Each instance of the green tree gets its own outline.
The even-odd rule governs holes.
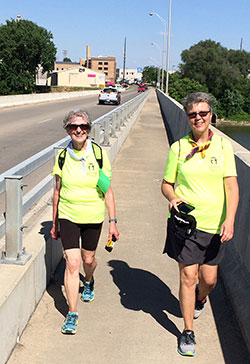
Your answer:
[[[70,58],[66,57],[63,59],[63,62],[72,62]]]
[[[237,89],[233,90],[227,90],[229,89],[225,90],[224,94],[220,101],[221,101],[221,104],[226,113],[226,116],[232,116],[242,112],[242,107],[244,103],[244,99],[243,97]]]
[[[207,41],[202,41],[182,52],[181,57],[184,63],[180,65],[180,69],[183,76],[197,81],[203,85],[207,86],[209,92],[213,94],[217,98],[222,97],[225,89],[233,90],[235,86],[235,83],[240,75],[238,68],[233,68],[228,59],[228,50],[212,40],[205,40]]]
[[[195,92],[208,92],[208,88],[206,86],[202,85],[198,82],[182,76],[180,72],[176,72],[174,73],[169,75],[169,95],[176,100],[180,102],[184,98],[190,93]]]
[[[155,84],[157,83],[158,72],[158,68],[151,66],[145,66],[142,73],[142,78],[144,82]]]
[[[13,18],[11,21],[7,20],[5,25],[0,25],[0,94],[10,94],[29,93],[34,90],[35,82],[35,77],[38,65],[41,65],[43,72],[54,70],[53,69],[56,53],[56,49],[54,44],[52,41],[53,35],[44,28],[37,25],[31,21],[25,20],[15,21]]]
[[[250,78],[240,77],[236,86],[236,87],[240,92],[243,97],[244,101],[242,107],[243,111],[249,114],[250,114]]]
[[[229,50],[228,53],[228,57],[227,55],[230,64],[233,68],[238,70],[243,77],[245,77],[249,75],[250,71],[250,53],[246,52],[247,51],[233,50]]]

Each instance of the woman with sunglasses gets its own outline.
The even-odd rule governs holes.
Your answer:
[[[53,201],[53,223],[51,231],[52,238],[57,239],[59,235],[59,225],[60,227],[60,236],[64,250],[64,254],[66,259],[66,267],[64,277],[64,284],[69,307],[69,311],[61,330],[65,334],[75,334],[77,330],[78,316],[77,309],[77,305],[79,290],[79,274],[82,261],[85,275],[84,289],[81,295],[81,300],[88,303],[94,299],[94,283],[93,274],[97,264],[95,254],[101,231],[104,218],[105,203],[107,207],[109,216],[109,240],[113,234],[117,240],[119,235],[116,225],[117,220],[116,217],[114,196],[110,185],[111,171],[111,166],[106,151],[102,149],[102,169],[100,170],[92,145],[92,141],[87,137],[91,129],[91,123],[88,115],[84,110],[70,111],[65,117],[63,121],[63,126],[71,138],[66,150],[64,163],[61,167],[59,162],[60,153],[58,154],[53,171],[56,179],[56,184]],[[105,192],[101,190],[98,184],[101,172],[106,180]]]
[[[178,205],[182,202],[192,205],[195,209],[190,213],[196,220],[196,230],[192,236],[179,240],[183,243],[177,248],[177,237],[170,238],[171,233],[167,234],[166,246],[164,252],[177,261],[179,266],[180,278],[179,299],[184,322],[184,330],[179,340],[178,351],[181,355],[195,356],[195,338],[192,320],[198,318],[203,310],[209,294],[215,287],[217,280],[217,268],[224,255],[225,243],[233,237],[235,216],[239,197],[234,156],[232,147],[229,141],[214,133],[210,128],[210,124],[212,116],[212,103],[208,94],[197,92],[187,96],[183,103],[191,129],[189,134],[172,144],[168,157],[166,168],[162,185],[162,193],[168,199],[170,210],[174,209],[179,212]],[[168,223],[168,232],[171,227]]]

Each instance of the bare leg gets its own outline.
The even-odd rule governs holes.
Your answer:
[[[198,300],[201,301],[205,298],[211,293],[215,286],[217,282],[217,275],[218,265],[214,266],[203,264],[199,266],[199,289]]]
[[[184,321],[184,330],[193,330],[193,319],[194,315],[195,297],[195,288],[198,278],[198,264],[192,265],[187,265],[179,263],[180,275],[180,282],[179,297],[181,309]]]
[[[85,274],[85,279],[88,283],[89,282],[92,280],[93,274],[96,268],[97,264],[96,258],[95,255],[95,251],[90,251],[83,249],[81,249],[82,258],[83,262],[83,267]]]
[[[76,312],[77,310],[77,303],[79,291],[79,275],[81,262],[81,258],[80,249],[67,249],[66,251],[65,249],[66,265],[64,277],[64,284],[65,288],[70,312]]]

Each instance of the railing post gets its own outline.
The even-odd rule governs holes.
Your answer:
[[[125,107],[125,105],[121,110],[121,119],[120,126],[125,126],[125,120],[124,122],[125,116],[125,111],[126,113]]]
[[[117,112],[117,117],[116,130],[119,131],[121,130],[120,126],[121,124],[122,112],[121,107]]]
[[[1,263],[8,264],[24,265],[30,258],[32,254],[27,254],[22,246],[22,231],[24,227],[22,223],[23,212],[22,197],[22,189],[23,187],[22,176],[12,175],[14,176],[5,176],[6,192],[5,198],[6,212],[6,253],[4,251],[1,259]]]
[[[110,136],[110,117],[105,117],[104,120],[104,134],[103,143],[100,145],[105,146],[110,146],[109,138]]]
[[[113,138],[117,138],[116,134],[117,126],[117,121],[118,111],[114,111],[112,114],[112,118],[111,131],[110,137]]]
[[[93,137],[95,142],[99,144],[100,144],[100,133],[101,129],[100,128],[100,124],[98,123],[96,123],[92,126],[94,127],[93,130]]]

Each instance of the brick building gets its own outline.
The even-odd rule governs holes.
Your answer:
[[[80,58],[80,62],[55,62],[54,66],[54,70],[57,71],[61,71],[66,69],[73,68],[85,67],[91,69],[95,71],[101,72],[105,74],[105,81],[106,83],[111,82],[115,83],[116,79],[116,58],[114,57],[91,57],[90,50],[90,46],[86,46],[86,59]]]

